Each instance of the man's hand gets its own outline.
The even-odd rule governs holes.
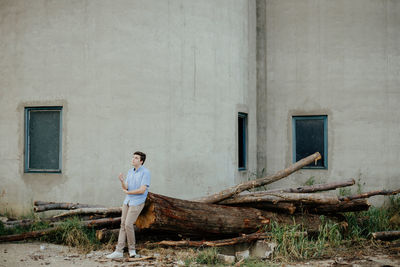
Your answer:
[[[119,177],[120,182],[123,183],[124,182],[124,178],[122,173],[120,173],[118,179]]]
[[[128,190],[124,189],[123,188],[123,192],[126,194],[128,194]]]

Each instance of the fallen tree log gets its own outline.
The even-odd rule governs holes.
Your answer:
[[[119,216],[121,216],[122,207],[112,207],[110,208],[81,208],[62,213],[52,217],[55,218],[59,218],[73,216],[82,215],[95,214],[99,214],[106,215],[115,214]]]
[[[136,223],[137,229],[144,229],[177,232],[183,235],[196,236],[225,235],[234,235],[240,233],[253,233],[273,221],[279,224],[303,224],[305,228],[311,231],[317,231],[320,223],[319,216],[310,214],[304,215],[295,215],[281,214],[250,208],[245,208],[203,203],[192,201],[178,199],[152,193],[149,193],[143,210]]]
[[[35,201],[34,204],[34,212],[41,212],[49,210],[71,210],[81,208],[96,208],[103,207],[105,206],[95,205],[85,204],[75,203],[55,202],[54,202]]]
[[[30,238],[35,238],[39,237],[52,233],[58,229],[55,227],[52,228],[50,228],[42,230],[27,232],[19,234],[9,235],[0,236],[0,242],[7,242],[24,240]]]
[[[118,228],[114,229],[110,229],[104,228],[105,229],[96,230],[96,238],[101,242],[105,242],[110,240],[114,240],[114,241],[118,239],[118,237],[120,229]],[[135,226],[135,234],[137,234],[137,230]]]
[[[322,194],[304,193],[273,193],[257,192],[244,195],[238,195],[234,197],[224,200],[218,203],[223,205],[230,204],[251,203],[262,202],[268,202],[272,203],[285,202],[298,203],[296,204],[305,203],[319,205],[328,204],[333,205],[339,203],[338,197],[333,195]]]
[[[284,193],[312,193],[322,191],[326,191],[333,190],[338,188],[351,186],[355,184],[355,180],[351,178],[351,180],[339,182],[335,182],[322,184],[318,184],[309,186],[303,186],[295,188],[283,189],[275,189],[263,191],[259,191],[259,192],[272,193],[277,193],[275,192]]]
[[[242,183],[219,192],[196,200],[196,201],[206,203],[217,203],[241,192],[247,190],[257,187],[269,184],[279,180],[289,175],[305,166],[309,165],[310,163],[315,162],[322,158],[319,152],[314,153],[314,154],[307,157],[272,175]]]
[[[113,217],[111,218],[105,218],[92,220],[82,221],[81,224],[86,227],[100,228],[101,227],[119,227],[121,223],[121,217]]]
[[[300,207],[296,208],[302,212],[306,212],[316,214],[323,214],[327,215],[331,214],[347,212],[352,212],[365,211],[369,209],[370,205],[366,199],[354,199],[356,200],[346,201],[341,201],[337,204],[331,205],[304,205]]]
[[[232,245],[243,243],[249,243],[261,239],[270,239],[273,235],[263,232],[255,233],[244,235],[238,237],[227,239],[211,241],[193,241],[189,240],[173,241],[163,241],[145,244],[145,246],[150,248],[160,246],[186,247],[216,247]]]
[[[395,195],[400,193],[400,189],[396,189],[398,190],[380,190],[367,192],[359,194],[357,194],[349,196],[344,196],[338,198],[343,201],[348,201],[356,199],[368,198],[372,196],[379,195]]]
[[[249,203],[229,204],[224,204],[224,205],[240,207],[250,207],[254,208],[273,212],[282,213],[292,214],[297,210],[296,206],[292,203],[280,202],[276,203],[262,202],[257,202],[255,203]]]
[[[398,239],[400,238],[400,231],[385,231],[383,232],[378,232],[372,233],[373,238],[376,239],[380,240],[389,241],[393,240]]]

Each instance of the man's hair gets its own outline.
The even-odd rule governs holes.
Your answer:
[[[140,157],[140,161],[143,161],[142,165],[143,165],[146,159],[146,154],[142,152],[138,151],[137,151],[133,153],[135,154],[133,155],[139,155]]]

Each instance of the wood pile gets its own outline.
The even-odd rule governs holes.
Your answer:
[[[389,195],[398,194],[400,190],[391,191],[383,190],[342,197],[324,192],[342,187],[350,186],[356,184],[353,179],[345,181],[292,188],[278,189],[263,191],[253,191],[257,188],[275,182],[320,159],[321,155],[317,152],[272,175],[239,184],[212,195],[194,200],[184,200],[153,193],[149,193],[143,210],[136,223],[135,229],[139,234],[144,232],[162,236],[178,236],[185,239],[178,241],[162,241],[151,244],[170,246],[217,246],[251,241],[266,238],[270,235],[260,231],[266,226],[274,222],[281,224],[301,224],[308,233],[317,231],[321,223],[320,215],[325,215],[337,221],[343,219],[342,213],[346,212],[367,210],[370,206],[367,201],[370,196],[377,195]],[[61,222],[67,218],[78,215],[83,226],[97,228],[97,236],[101,241],[117,235],[120,224],[121,208],[74,203],[60,203],[36,201],[34,211],[39,212],[50,210],[70,210],[43,220],[50,224],[51,228],[44,230],[9,236],[0,236],[0,242],[20,240],[33,237],[38,237],[54,231]],[[27,226],[33,223],[32,219],[31,220],[9,221],[3,223],[7,229],[17,226]]]

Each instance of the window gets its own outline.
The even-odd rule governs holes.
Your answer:
[[[246,150],[247,144],[246,146],[247,126],[247,114],[245,113],[239,113],[238,116],[238,169],[241,170],[246,170],[247,156]]]
[[[25,110],[25,172],[61,172],[61,137],[62,123],[61,119],[62,107],[27,107]]]
[[[317,161],[317,166],[313,163],[309,164],[304,168],[322,168],[326,169],[328,167],[327,160],[327,115],[321,116],[294,116],[292,120],[293,126],[293,162],[297,162],[303,158],[315,153],[316,152],[320,152],[322,159]]]

